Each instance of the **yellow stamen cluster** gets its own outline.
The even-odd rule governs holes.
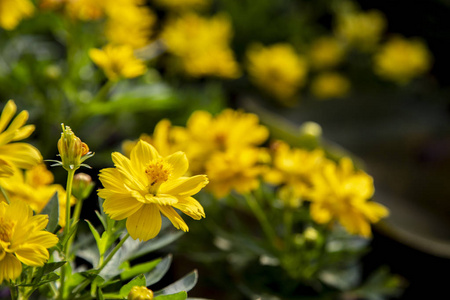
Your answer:
[[[149,185],[148,186],[150,193],[155,194],[157,190],[160,185],[168,180],[172,172],[173,167],[162,159],[158,159],[153,161],[146,167],[145,172],[147,177],[149,181]]]

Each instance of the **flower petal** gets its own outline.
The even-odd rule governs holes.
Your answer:
[[[134,239],[138,239],[142,241],[146,241],[155,237],[159,232],[161,228],[162,221],[160,213],[157,205],[153,204],[145,204],[136,212],[132,215],[128,217],[126,224],[127,229],[130,235]]]
[[[20,275],[22,271],[22,264],[14,255],[7,253],[6,254],[0,262],[0,282],[3,282],[3,280],[13,280],[20,276]]]
[[[0,146],[0,158],[4,160],[12,163],[18,167],[24,169],[28,169],[42,162],[42,156],[37,148],[29,144],[25,143],[13,143],[9,144]]]
[[[184,231],[185,232],[189,231],[189,229],[187,225],[184,221],[174,209],[170,206],[159,206],[159,208],[164,215],[169,219],[174,226],[175,227]]]
[[[147,194],[146,196],[145,194],[145,199],[149,202],[147,203],[152,203],[162,205],[173,205],[177,203],[178,201],[178,199],[172,195],[163,194],[159,194],[156,196],[150,195],[152,194]]]
[[[31,266],[41,266],[48,260],[49,256],[48,250],[43,246],[39,244],[30,244],[32,245],[27,244],[27,245],[20,247],[19,249],[15,250],[15,254],[18,259],[23,263],[26,265]]]
[[[134,169],[130,160],[126,157],[120,153],[114,152],[112,155],[112,159],[117,169],[123,176],[121,179],[123,180],[124,184],[136,190],[145,190],[146,188],[144,183],[146,182],[144,172],[140,172],[140,169]]]
[[[17,109],[17,107],[14,102],[13,100],[9,100],[4,107],[2,113],[0,117],[0,132],[4,132],[3,131],[7,126],[11,120]]]
[[[183,177],[168,181],[162,184],[160,188],[160,192],[164,194],[178,195],[183,196],[188,196],[193,195],[199,192],[209,181],[206,175],[198,175],[190,177]]]
[[[165,159],[168,163],[172,165],[173,169],[171,173],[171,178],[175,179],[178,178],[186,173],[188,169],[189,165],[188,160],[184,152],[179,151],[175,153],[166,157]]]
[[[201,204],[195,199],[191,197],[187,197],[185,198],[180,198],[178,202],[174,205],[173,206],[181,211],[185,214],[196,220],[198,220],[205,216],[205,213],[203,208]]]
[[[143,171],[146,168],[147,164],[153,160],[161,157],[158,152],[153,146],[146,142],[142,140],[139,140],[139,141],[136,145],[131,151],[130,158],[131,158],[131,162],[135,170]]]
[[[125,218],[129,217],[135,213],[140,209],[141,209],[144,204],[138,201],[134,198],[129,195],[123,194],[115,194],[106,198],[103,204],[103,208],[105,212],[109,215],[111,219],[117,220],[121,220]]]

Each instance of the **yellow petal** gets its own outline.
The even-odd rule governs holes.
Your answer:
[[[173,206],[192,218],[198,220],[205,216],[205,213],[203,208],[201,204],[195,199],[191,197],[187,197],[185,198],[180,198],[178,202],[174,205]]]
[[[121,220],[125,218],[129,217],[141,209],[144,204],[138,201],[134,198],[128,195],[118,194],[113,195],[115,196],[111,196],[105,199],[103,206],[104,211],[109,215],[111,219],[117,220]]]
[[[319,203],[311,203],[310,209],[311,217],[318,223],[323,224],[327,223],[331,220],[332,216],[329,210]]]
[[[176,179],[174,178],[178,178],[186,173],[188,169],[189,165],[188,160],[184,152],[179,151],[165,158],[166,161],[173,166],[173,170],[171,173],[171,178]]]
[[[0,260],[0,282],[3,282],[3,280],[13,280],[20,276],[20,275],[22,271],[22,265],[18,259],[14,256],[12,254],[6,253],[6,254],[2,260]]]
[[[139,141],[136,145],[132,150],[130,156],[133,167],[137,170],[143,170],[148,166],[146,165],[152,161],[152,160],[160,158],[160,156],[156,149],[151,145],[143,140],[139,140]]]
[[[45,231],[40,231],[33,233],[33,235],[27,240],[27,244],[37,244],[42,246],[46,248],[50,248],[56,245],[58,241],[58,237],[55,235],[49,232]]]
[[[170,180],[162,184],[160,188],[160,192],[164,194],[178,195],[183,196],[188,196],[193,195],[199,192],[209,181],[206,175],[197,175],[190,177],[182,177],[174,180]]]
[[[8,130],[10,130],[14,131],[18,129],[24,125],[28,119],[29,117],[29,115],[27,111],[21,111],[13,120],[8,128]]]
[[[163,214],[167,217],[176,228],[179,229],[183,230],[185,232],[189,231],[189,229],[187,225],[184,221],[179,215],[172,207],[168,206],[159,206],[159,208]]]
[[[24,139],[28,137],[34,132],[35,128],[35,126],[33,125],[26,125],[17,130],[14,138],[13,141],[16,141]]]
[[[14,102],[13,100],[9,100],[4,107],[2,113],[0,117],[0,132],[4,132],[3,131],[7,126],[11,120],[17,109],[17,107]]]
[[[112,155],[112,159],[117,169],[123,176],[122,180],[125,182],[123,183],[127,185],[131,188],[137,190],[146,190],[146,186],[142,183],[146,180],[144,176],[145,172],[141,172],[140,169],[134,169],[130,160],[126,157],[118,152],[114,152]]]
[[[13,143],[1,146],[0,147],[0,158],[12,163],[18,167],[25,169],[29,169],[34,166],[42,162],[42,157],[38,149],[31,145],[26,143]]]
[[[48,260],[49,256],[48,250],[44,247],[41,245],[33,244],[20,247],[20,249],[17,249],[15,252],[16,257],[23,263],[26,265],[31,266],[41,266]]]
[[[179,200],[175,197],[171,195],[163,194],[159,194],[156,196],[150,195],[152,194],[147,194],[146,196],[145,194],[145,199],[149,202],[147,203],[152,203],[162,205],[173,205],[177,203],[178,201]]]
[[[155,237],[159,232],[161,228],[162,221],[160,213],[157,205],[153,204],[147,204],[142,206],[139,210],[132,215],[128,217],[126,224],[127,229],[130,235],[134,239],[138,239],[142,241],[146,241]]]

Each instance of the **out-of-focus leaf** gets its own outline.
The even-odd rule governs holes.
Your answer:
[[[189,292],[196,284],[198,279],[198,274],[197,270],[195,270],[193,271],[182,278],[171,284],[163,289],[158,291],[154,293],[156,295],[154,296],[161,295],[167,295],[174,294],[183,291]]]
[[[59,209],[58,192],[56,192],[41,212],[40,214],[46,214],[49,216],[49,220],[46,229],[50,232],[55,232],[56,229],[58,225],[59,215]]]
[[[158,300],[183,300],[187,299],[187,293],[183,291],[178,293],[169,295],[163,295],[157,296],[153,299]]]
[[[160,258],[159,258],[152,261],[136,265],[127,270],[123,271],[120,275],[121,279],[124,280],[128,279],[139,274],[143,274],[149,272],[153,269],[160,263],[162,259]]]
[[[126,297],[130,292],[133,286],[145,286],[146,282],[145,276],[142,274],[138,276],[134,278],[129,282],[123,286],[122,287],[119,292],[121,296]]]
[[[145,273],[146,281],[146,286],[149,286],[159,281],[167,272],[169,268],[172,261],[172,255],[169,254],[161,260],[155,268],[151,271],[146,274]]]
[[[372,300],[381,300],[393,297],[397,297],[401,294],[402,290],[402,286],[404,283],[403,279],[397,275],[390,274],[388,267],[382,267],[377,270],[358,288],[354,290],[349,292],[349,294],[360,298]]]
[[[328,269],[323,271],[319,274],[319,278],[325,283],[338,289],[344,291],[354,288],[359,283],[361,272],[360,266],[356,264],[353,264],[345,268],[336,268]]]

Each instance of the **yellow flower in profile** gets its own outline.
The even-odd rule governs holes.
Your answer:
[[[204,18],[192,13],[187,14],[171,20],[164,27],[161,37],[169,52],[178,57],[182,69],[189,75],[194,77],[215,76],[226,78],[236,78],[240,76],[240,70],[229,45],[232,35],[231,23],[227,17],[223,15],[217,15],[210,18]]]
[[[209,5],[211,1],[207,0],[153,0],[152,2],[161,7],[163,7],[169,10],[177,11],[186,10],[190,9],[203,8]]]
[[[99,177],[104,187],[98,191],[98,195],[105,200],[103,206],[104,211],[114,220],[127,219],[126,224],[127,229],[132,238],[146,241],[153,238],[159,233],[161,226],[161,213],[167,217],[177,229],[188,231],[188,226],[174,209],[175,208],[197,220],[205,216],[203,208],[192,196],[200,191],[208,182],[206,175],[199,175],[191,177],[182,177],[188,171],[188,161],[184,152],[177,152],[163,158],[152,145],[140,140],[132,150],[129,158],[117,152],[112,153],[112,157],[115,167],[101,170]]]
[[[259,163],[259,148],[244,148],[246,149],[234,150],[230,150],[226,152],[218,152],[212,155],[212,157],[206,162],[206,172],[210,181],[210,183],[207,188],[218,198],[226,196],[233,190],[241,194],[245,194],[259,187],[259,176],[265,169]]]
[[[24,203],[20,201],[14,201],[9,204],[0,201],[0,284],[5,280],[14,280],[22,273],[22,263],[29,266],[43,266],[49,257],[49,253],[47,249],[56,245],[58,238],[53,234],[44,230],[48,222],[48,215],[33,215],[33,210]]]
[[[154,296],[154,295],[153,291],[149,289],[144,286],[133,286],[131,290],[127,297],[127,300],[152,300]]]
[[[23,19],[31,16],[34,12],[35,8],[32,2],[28,0],[0,0],[0,27],[1,27],[7,30],[11,30],[15,28]]]
[[[249,48],[247,52],[247,68],[251,81],[261,89],[269,93],[274,97],[283,101],[291,101],[300,88],[305,84],[308,68],[306,60],[297,54],[294,49],[290,44],[285,44],[281,43],[266,47],[259,45],[254,45]]]
[[[383,78],[402,84],[408,83],[414,78],[426,73],[430,69],[432,59],[431,55],[425,43],[417,39],[407,39],[400,36],[394,36],[383,45],[382,45],[374,57],[374,69],[376,74]]]
[[[344,97],[349,93],[351,84],[347,78],[340,74],[336,72],[325,72],[318,75],[312,80],[311,85],[311,92],[316,98],[321,99],[340,98]]]
[[[314,221],[321,224],[325,224],[337,219],[342,226],[351,234],[356,234],[366,237],[371,237],[371,232],[370,223],[375,223],[389,214],[387,208],[380,204],[372,201],[368,201],[374,194],[373,178],[361,170],[355,171],[352,161],[348,158],[342,158],[338,165],[330,161],[325,165],[322,172],[315,175],[312,179],[313,190],[309,193],[309,199],[311,202],[310,213]]]
[[[342,44],[337,38],[329,36],[325,36],[317,39],[312,42],[309,52],[309,56],[311,67],[317,69],[323,69],[332,68],[338,65],[342,60],[345,53],[344,48]]]
[[[384,16],[379,10],[370,10],[365,12],[361,11],[354,11],[347,13],[338,16],[335,32],[337,36],[342,38],[351,46],[363,51],[368,51],[373,50],[378,43],[386,27],[386,21]]]
[[[122,78],[133,78],[141,75],[145,73],[147,69],[146,66],[142,60],[137,58],[134,54],[133,49],[130,45],[115,45],[107,44],[102,50],[98,49],[90,49],[89,54],[94,63],[100,67],[111,81],[116,81]]]
[[[53,184],[54,178],[52,173],[48,170],[44,164],[40,164],[24,172],[17,169],[12,177],[0,179],[0,184],[5,190],[12,201],[21,201],[27,203],[32,208],[34,212],[39,213],[43,210],[54,194],[58,191],[59,213],[59,225],[65,228],[66,199],[66,192],[62,185],[57,184]],[[72,196],[69,204],[74,205],[77,200]],[[0,193],[0,202],[3,197]]]
[[[9,100],[4,107],[0,119],[0,177],[8,177],[13,175],[14,170],[14,166],[19,168],[28,169],[36,165],[42,161],[42,157],[39,151],[31,145],[26,143],[10,143],[17,141],[22,140],[30,136],[35,129],[34,125],[25,125],[29,115],[27,111],[22,111],[13,119],[16,112],[17,108],[13,100]]]
[[[291,148],[286,142],[278,141],[271,145],[273,150],[272,164],[272,168],[264,174],[264,180],[269,183],[276,185],[285,185],[291,187],[294,194],[299,197],[307,197],[312,187],[312,177],[323,168],[323,164],[325,160],[324,152],[320,149],[309,151],[298,148]],[[282,193],[285,193],[289,190],[287,190]]]

